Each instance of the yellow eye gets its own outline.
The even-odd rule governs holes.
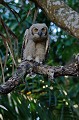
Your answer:
[[[42,32],[46,33],[47,28],[46,30],[46,28],[42,28]]]
[[[36,32],[39,30],[37,28],[33,28],[33,31]]]

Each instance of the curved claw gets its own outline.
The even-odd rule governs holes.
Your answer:
[[[26,59],[30,61],[33,60],[31,56],[28,56]]]

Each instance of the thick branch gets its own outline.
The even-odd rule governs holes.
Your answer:
[[[0,87],[0,93],[2,94],[6,94],[13,90],[17,85],[19,85],[24,75],[28,73],[29,72],[30,72],[31,65],[29,65],[31,64],[26,61],[22,61],[24,62],[20,63],[16,71],[10,79],[9,77],[9,80],[2,85]]]
[[[52,66],[46,66],[46,65],[36,66],[36,67],[34,67],[34,72],[40,74],[48,75],[52,79],[54,77],[56,78],[56,77],[59,77],[59,76],[79,76],[79,65],[78,62],[75,63],[72,63],[66,66],[54,66],[53,68]],[[53,74],[54,73],[54,74]],[[53,76],[54,75],[54,76]]]
[[[79,62],[77,61],[74,63],[72,63],[66,66],[59,66],[51,67],[53,66],[44,65],[40,64],[42,65],[36,65],[32,60],[31,62],[27,61],[22,61],[20,65],[18,67],[16,71],[12,77],[10,78],[9,79],[9,80],[2,85],[0,85],[0,94],[6,94],[12,91],[16,86],[20,84],[21,80],[25,74],[31,73],[29,72],[32,71],[38,74],[44,75],[48,75],[52,80],[54,78],[52,77],[65,76],[65,75],[72,76],[79,76]]]
[[[79,38],[79,14],[63,2],[64,1],[58,0],[31,0],[33,1],[44,11],[46,15],[50,20],[51,21],[55,23],[62,28],[68,32],[72,35],[76,37],[77,38]]]

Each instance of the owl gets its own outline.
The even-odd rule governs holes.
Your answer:
[[[24,59],[28,60],[32,60],[39,63],[45,62],[44,61],[48,52],[49,45],[49,41],[48,26],[47,28],[46,24],[42,23],[43,24],[39,23],[36,23],[38,24],[33,24],[28,30],[27,28],[24,35],[24,39],[22,47],[22,60],[26,60]]]

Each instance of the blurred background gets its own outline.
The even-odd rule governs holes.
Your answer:
[[[51,65],[52,66],[56,66],[69,64],[72,60],[73,56],[79,52],[79,40],[71,36],[53,23],[46,17],[43,11],[39,8],[32,2],[27,1],[29,0],[1,0],[0,3],[0,84],[1,84],[8,80],[14,72],[15,71],[17,66],[21,61],[21,50],[24,32],[28,28],[34,23],[46,23],[49,29],[50,39],[50,48],[48,58],[45,64]],[[56,78],[53,82],[50,81],[45,77],[41,75],[36,75],[36,77],[32,78],[26,76],[26,77],[22,79],[22,83],[13,91],[7,95],[0,95],[0,120],[79,120],[79,77],[71,77],[67,76],[61,77]],[[79,0],[62,0],[76,11],[79,12]]]

